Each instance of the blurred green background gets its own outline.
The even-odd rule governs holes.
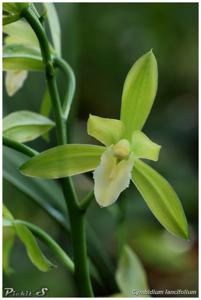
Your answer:
[[[166,232],[152,215],[141,197],[133,186],[125,192],[126,204],[126,234],[128,242],[138,254],[147,272],[149,287],[156,289],[188,289],[197,290],[197,239],[198,207],[197,156],[198,89],[198,3],[164,3],[150,4],[131,3],[127,4],[103,3],[57,3],[56,7],[60,19],[62,31],[62,48],[63,56],[73,67],[77,80],[76,98],[72,110],[70,128],[71,142],[96,142],[86,135],[86,121],[90,113],[105,117],[119,118],[122,88],[127,73],[137,58],[152,48],[158,61],[159,77],[158,93],[150,116],[143,130],[152,139],[162,146],[160,159],[154,166],[174,187],[181,199],[190,225],[190,240],[186,242],[173,237]],[[77,291],[72,277],[58,262],[58,267],[47,274],[38,272],[28,260],[22,245],[17,240],[11,257],[12,265],[16,272],[10,276],[4,278],[4,287],[11,287],[21,290],[28,289],[34,291],[43,287],[49,287],[48,296],[77,296]],[[50,217],[25,195],[5,180],[4,185],[4,201],[17,218],[28,220],[42,227],[60,242],[63,247],[68,247],[65,233]],[[115,224],[116,212],[115,205],[109,209],[99,209],[95,202],[90,207],[88,218],[101,242],[111,259],[114,272],[116,267],[116,231]],[[13,98],[9,98],[4,90],[4,115],[16,110],[26,109],[39,112],[45,88],[44,74],[31,73],[23,88]],[[75,178],[80,194],[86,193],[93,185],[90,175],[86,177],[79,176]],[[51,132],[52,141],[50,145],[40,138],[29,144],[40,151],[55,144],[55,133]],[[108,296],[114,290],[109,291],[96,287],[96,296]],[[45,252],[55,262],[54,256],[44,248]],[[62,90],[66,82],[60,81]]]

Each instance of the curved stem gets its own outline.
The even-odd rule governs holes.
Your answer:
[[[75,76],[73,71],[69,64],[64,60],[62,58],[56,57],[55,56],[54,61],[55,67],[57,67],[62,70],[66,78],[67,86],[64,98],[63,107],[63,114],[65,119],[67,120],[68,118],[72,102],[75,93],[76,83]]]
[[[16,150],[30,157],[33,157],[38,154],[38,152],[31,148],[23,144],[18,142],[5,137],[3,137],[3,145]]]
[[[33,224],[26,221],[20,220],[15,220],[15,223],[22,224],[28,227],[33,233],[34,234],[48,246],[58,258],[66,267],[69,271],[73,273],[74,271],[74,264],[72,260],[70,258],[55,240],[48,234],[43,230],[37,226]]]
[[[80,209],[76,200],[76,195],[70,178],[64,178],[60,180],[61,182],[63,191],[68,209],[71,226],[74,259],[75,269],[75,277],[78,287],[79,292],[81,296],[85,296],[92,297],[93,295],[92,287],[90,278],[89,273],[89,268],[88,264],[86,244],[85,223],[83,211]],[[66,144],[67,142],[66,125],[66,121],[62,109],[56,82],[55,72],[54,59],[51,54],[49,43],[47,39],[46,34],[42,25],[35,14],[29,7],[27,10],[23,11],[23,15],[29,23],[36,34],[38,38],[40,45],[46,72],[46,77],[47,83],[55,117],[57,136],[57,141],[59,145]]]

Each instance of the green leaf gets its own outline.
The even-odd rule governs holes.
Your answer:
[[[20,167],[21,173],[27,176],[44,178],[48,178],[52,179],[75,175],[87,172],[95,169],[100,162],[100,157],[105,149],[104,147],[91,145],[77,144],[71,144],[67,145],[64,145],[52,148],[38,155],[31,159]]]
[[[18,13],[19,11],[18,6],[17,8],[17,3],[13,3],[5,2],[3,4],[3,11],[10,13]]]
[[[48,19],[49,26],[53,42],[53,44],[58,56],[61,56],[61,32],[60,27],[59,20],[56,9],[53,3],[49,3],[45,2],[43,4],[47,11]]]
[[[32,178],[21,175],[18,169],[28,158],[28,157],[14,150],[4,146],[3,157],[3,175],[6,180],[12,184],[21,191],[31,198],[27,198],[28,202],[30,200],[34,201],[42,208],[55,220],[65,229],[65,234],[69,233],[70,226],[66,208],[65,202],[61,188],[56,181],[52,180],[47,180],[35,178]],[[103,249],[102,244],[93,227],[86,221],[88,243],[89,247],[89,255],[92,260],[95,264],[102,276],[107,281],[113,273],[113,266],[106,250],[107,249]]]
[[[3,69],[4,71],[11,70],[23,70],[38,71],[42,71],[44,70],[44,66],[41,55],[39,51],[33,48],[24,45],[12,44],[8,44],[3,47]]]
[[[9,15],[3,16],[3,25],[7,25],[15,22],[18,20],[19,20],[20,16],[20,14],[12,14],[14,15]]]
[[[11,213],[4,204],[3,207],[3,270],[7,275],[11,275],[9,274],[13,273],[13,269],[10,266],[10,257],[11,253],[14,243],[15,235],[15,231],[13,227],[13,221],[14,219]]]
[[[138,59],[129,72],[126,78],[124,85],[122,97],[121,115],[121,119],[124,123],[126,128],[125,137],[130,140],[132,134],[134,130],[141,130],[149,114],[155,98],[157,89],[157,63],[154,55],[152,50]]]
[[[32,199],[34,201],[42,208],[46,211],[64,227],[64,228],[69,229],[69,226],[65,202],[61,188],[58,183],[52,180],[44,180],[35,178],[31,178],[21,175],[18,169],[28,158],[28,157],[14,150],[4,147],[3,156],[3,174],[4,178],[28,196],[29,196],[28,200]]]
[[[156,161],[158,160],[160,150],[161,146],[151,141],[143,132],[139,131],[134,131],[132,135],[132,142],[131,147],[135,157],[138,158],[143,158]]]
[[[28,111],[19,111],[12,113],[7,116],[3,119],[3,136],[19,142],[25,142],[33,140],[52,128],[55,124],[54,122],[47,118],[39,114]]]
[[[142,291],[146,290],[148,288],[146,274],[144,269],[138,257],[128,245],[125,245],[119,262],[118,267],[116,274],[116,280],[119,288],[122,293],[127,296],[134,297],[135,295],[131,292],[135,290]],[[147,295],[143,295],[144,298]]]
[[[48,117],[50,115],[51,107],[51,101],[48,88],[47,88],[44,94],[40,109],[40,114],[46,117]],[[41,136],[47,141],[48,143],[49,141],[49,133],[47,132]]]
[[[31,261],[40,271],[45,272],[50,271],[54,265],[44,256],[40,249],[34,236],[31,232],[25,225],[15,222],[15,227],[17,235],[24,245],[26,249],[28,255]]]
[[[167,181],[157,172],[149,166],[143,162],[136,159],[134,165],[132,179],[134,183],[154,215],[163,226],[171,233],[177,236],[182,237],[186,239],[188,238],[188,227],[184,211],[181,203],[177,195],[173,189]]]
[[[3,207],[3,217],[9,220],[13,220],[14,219],[12,214],[11,213],[4,204]]]
[[[120,140],[123,134],[124,130],[124,125],[120,120],[105,118],[103,118],[93,115],[90,114],[87,124],[87,130],[88,134],[107,146],[114,144]]]
[[[3,26],[3,33],[9,35],[4,38],[4,43],[8,45],[9,44],[18,44],[22,45],[27,46],[33,49],[34,48],[38,50],[40,54],[40,48],[38,40],[35,33],[30,25],[26,21],[22,20],[18,20],[17,22],[13,23]]]

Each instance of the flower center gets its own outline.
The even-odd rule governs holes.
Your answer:
[[[118,158],[119,159],[123,159],[127,158],[130,152],[130,144],[127,139],[124,139],[120,140],[117,144],[116,143],[113,147],[114,156]]]

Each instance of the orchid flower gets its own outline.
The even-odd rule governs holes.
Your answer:
[[[123,89],[120,120],[104,118],[92,115],[89,116],[87,127],[88,134],[95,138],[105,146],[74,144],[63,145],[47,150],[28,161],[23,164],[20,169],[23,174],[29,176],[47,178],[58,178],[75,175],[94,170],[94,193],[97,203],[102,207],[107,207],[116,201],[121,193],[133,182],[155,216],[164,227],[173,234],[179,236],[186,238],[188,237],[188,231],[186,218],[180,201],[176,193],[167,181],[156,171],[151,167],[141,160],[144,159],[157,161],[159,156],[160,146],[151,140],[141,131],[146,121],[152,107],[156,95],[158,78],[157,63],[152,50],[139,58],[128,73]]]

